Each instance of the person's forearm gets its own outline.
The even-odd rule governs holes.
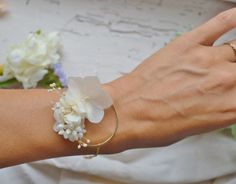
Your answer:
[[[45,89],[34,89],[30,90],[0,90],[0,97],[1,101],[0,112],[0,118],[1,130],[0,139],[2,143],[0,149],[0,167],[4,167],[27,162],[49,158],[72,155],[94,154],[97,150],[90,148],[83,148],[79,150],[77,148],[77,143],[73,143],[67,140],[65,140],[54,132],[52,128],[54,123],[53,112],[51,109],[53,104],[58,100],[61,94],[55,93],[50,93]],[[114,111],[110,108],[105,111],[105,116],[102,122],[98,125],[91,125],[91,123],[87,123],[86,127],[87,131],[86,137],[90,138],[95,143],[99,142],[105,139],[114,131],[115,123],[115,116]],[[117,133],[113,139],[108,144],[103,146],[100,153],[114,153],[122,150],[125,147],[121,147],[121,140],[124,138],[122,130],[122,125],[120,125]]]
[[[216,39],[236,25],[236,9],[232,9],[220,14],[203,25],[180,37],[147,59],[132,72],[102,87],[111,95],[118,113],[119,123],[118,131],[112,140],[102,147],[101,153],[114,153],[133,148],[157,147],[169,145],[186,137],[226,127],[235,123],[236,107],[235,103],[236,95],[235,65],[236,41],[231,44],[214,47],[210,46]],[[2,143],[0,150],[0,167],[8,166],[48,158],[71,155],[94,154],[97,149],[83,148],[77,151],[77,144],[65,140],[56,134],[52,129],[54,122],[51,106],[59,99],[60,94],[50,93],[44,89],[35,89],[33,90],[0,90],[0,122],[1,130],[0,139]],[[115,129],[115,112],[111,108],[106,111],[102,123],[98,125],[86,124],[87,131],[86,136],[96,143],[106,139]]]

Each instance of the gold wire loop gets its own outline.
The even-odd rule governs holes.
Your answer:
[[[232,43],[228,42],[224,43],[224,45],[227,45],[231,47],[233,51],[235,56],[235,61],[236,59],[236,45]]]
[[[87,147],[96,147],[96,153],[93,155],[89,155],[85,156],[85,158],[90,159],[95,157],[98,156],[98,155],[100,151],[102,146],[109,142],[115,135],[117,132],[119,125],[119,121],[117,112],[115,107],[114,104],[110,107],[112,107],[115,113],[116,120],[115,124],[115,128],[113,132],[108,138],[101,142],[96,144],[88,144]],[[81,143],[81,142],[84,143],[81,141],[78,142]]]

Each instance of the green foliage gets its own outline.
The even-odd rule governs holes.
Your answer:
[[[39,35],[43,33],[42,30],[37,30],[35,33]]]
[[[236,139],[236,125],[232,125],[231,128],[231,132],[232,136]]]
[[[17,78],[13,78],[11,79],[6,81],[0,82],[0,88],[11,88],[11,86],[18,84],[20,83],[15,79]]]
[[[53,69],[48,69],[48,72],[41,81],[38,82],[38,86],[37,87],[49,89],[50,87],[51,89],[50,84],[55,83],[56,85],[56,87],[60,87],[63,88],[63,87],[60,81],[58,76],[55,74]],[[22,87],[20,83],[21,82],[18,82],[16,78],[12,78],[12,79],[6,81],[0,82],[0,88],[15,88],[13,87],[17,86],[17,88]]]
[[[48,72],[41,81],[38,82],[38,87],[46,88],[49,89],[50,87],[51,89],[50,84],[55,83],[56,85],[56,87],[59,87],[63,88],[63,87],[59,79],[59,77],[55,74],[53,69],[48,69]]]

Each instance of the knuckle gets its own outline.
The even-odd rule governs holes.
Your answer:
[[[218,71],[214,73],[213,73],[209,79],[204,82],[201,86],[202,91],[204,91],[206,93],[219,93],[223,92],[228,89],[234,86],[236,81],[234,76],[235,75],[228,71]]]
[[[197,67],[204,68],[209,68],[212,64],[213,63],[214,63],[215,58],[210,49],[208,48],[202,48],[196,47],[189,51],[188,55],[190,56],[190,60],[191,64],[192,64]]]

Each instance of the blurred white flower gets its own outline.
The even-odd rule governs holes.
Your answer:
[[[54,117],[56,121],[54,126],[54,130],[59,134],[64,136],[65,139],[69,139],[71,141],[75,141],[81,139],[86,131],[85,132],[85,127],[84,123],[86,118],[92,123],[100,123],[104,116],[104,110],[112,105],[112,100],[110,96],[102,89],[99,81],[97,77],[86,77],[84,78],[76,77],[73,78],[69,78],[68,83],[68,90],[64,93],[59,102],[56,103],[53,108],[54,112]]]
[[[3,76],[0,77],[0,81],[4,81],[11,78],[15,77],[18,81],[22,82],[24,88],[31,88],[36,87],[38,82],[47,74],[49,68],[51,68],[53,64],[59,63],[60,56],[59,51],[60,47],[59,36],[58,32],[53,32],[46,35],[41,32],[42,31],[37,31],[37,32],[30,34],[25,41],[20,44],[13,46],[9,51],[7,55],[6,61],[4,64]]]
[[[6,6],[4,1],[2,0],[0,0],[0,14],[1,16],[4,12],[5,14],[6,8]]]

